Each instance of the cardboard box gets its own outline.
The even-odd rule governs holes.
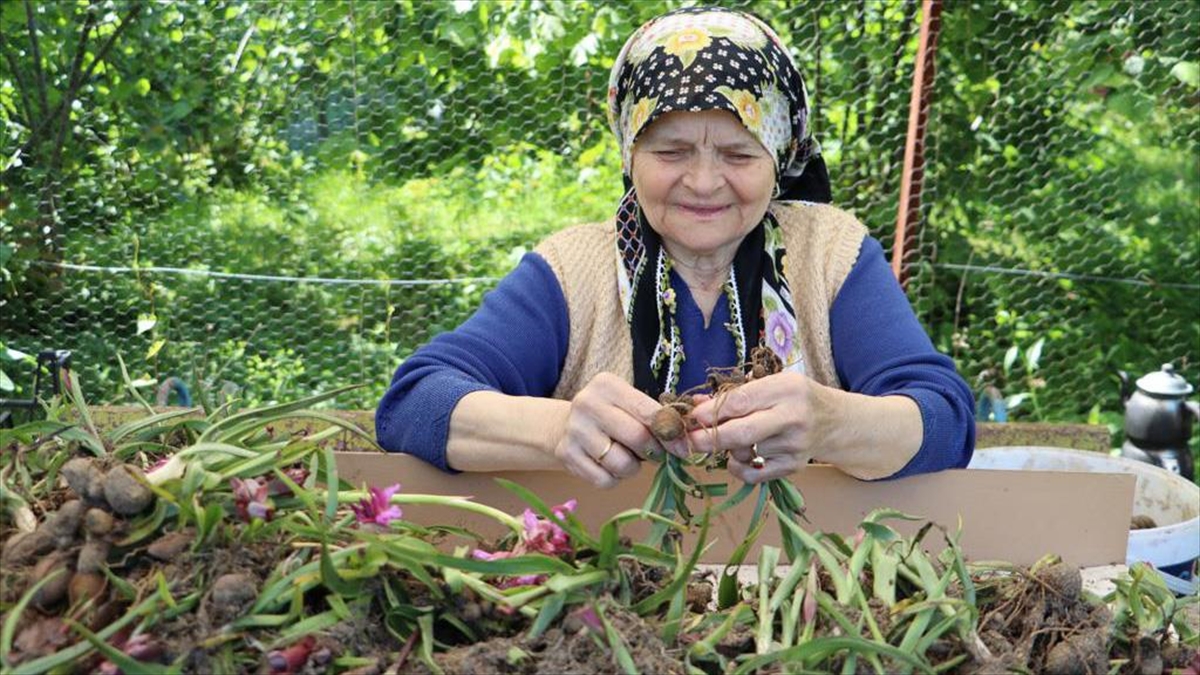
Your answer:
[[[807,500],[808,530],[852,533],[858,522],[874,508],[890,507],[931,520],[953,532],[962,518],[962,545],[969,558],[1031,564],[1049,552],[1084,567],[1124,563],[1136,480],[1132,475],[1022,471],[1018,472],[952,471],[894,481],[866,483],[851,478],[830,467],[811,467],[793,477]],[[407,492],[450,495],[472,495],[478,501],[518,515],[526,505],[494,481],[499,476],[525,486],[551,505],[578,498],[580,519],[594,533],[610,515],[643,504],[653,472],[649,465],[636,477],[609,491],[599,490],[567,474],[555,472],[518,472],[448,475],[410,456],[380,454],[359,438],[346,431],[335,438],[350,451],[339,453],[339,473],[354,485],[387,485],[399,482]],[[1106,451],[1110,444],[1107,428],[1098,425],[978,423],[977,447],[1041,445]],[[714,522],[704,563],[723,563],[745,535],[753,506],[749,500]],[[447,524],[467,527],[488,536],[498,536],[504,529],[494,522],[456,509],[406,506],[404,515],[421,524]],[[92,412],[97,424],[107,429],[144,414],[140,407],[94,406]],[[367,429],[372,429],[373,411],[327,411]],[[758,543],[779,546],[778,524],[772,523],[764,528]],[[290,419],[279,425],[281,434],[311,426],[312,420]],[[922,523],[888,523],[908,535]],[[940,546],[940,535],[930,532],[926,544]],[[630,528],[626,533],[637,538],[644,528]],[[723,479],[716,475],[705,477],[705,483]],[[732,491],[740,487],[728,476]]]
[[[892,481],[862,482],[828,466],[812,466],[792,477],[806,500],[807,530],[852,534],[860,520],[876,508],[890,507],[924,519],[918,522],[889,521],[890,526],[910,535],[929,519],[953,534],[962,522],[961,546],[969,560],[1000,560],[1028,566],[1051,552],[1080,567],[1124,563],[1134,496],[1134,475],[1029,471],[955,470]],[[338,452],[338,474],[354,486],[402,484],[402,492],[464,496],[513,514],[520,514],[527,505],[493,479],[499,477],[523,485],[551,505],[578,499],[577,517],[595,535],[608,518],[626,509],[640,507],[649,491],[653,464],[611,490],[600,490],[568,474],[557,472],[517,472],[446,474],[413,457],[372,452]],[[702,563],[724,563],[747,532],[755,501],[752,497],[714,520]],[[504,527],[490,519],[450,507],[404,505],[405,518],[422,525],[444,524],[465,527],[490,538],[503,534]],[[772,522],[763,530],[757,544],[780,545],[777,523]],[[741,486],[731,475],[696,473],[701,482],[729,481],[731,494]],[[930,531],[924,543],[935,550],[945,545],[940,532]],[[647,529],[641,525],[622,531],[637,540]],[[704,507],[693,501],[693,510],[699,513]],[[755,561],[757,546],[747,560]]]

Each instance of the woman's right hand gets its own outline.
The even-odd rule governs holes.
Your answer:
[[[621,480],[635,475],[640,469],[641,461],[651,454],[663,452],[663,447],[650,432],[649,424],[660,407],[659,403],[620,378],[610,373],[601,373],[592,379],[572,400],[564,435],[554,452],[567,471],[601,488],[612,488]]]

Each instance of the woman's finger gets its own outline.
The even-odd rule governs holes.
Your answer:
[[[650,428],[654,418],[662,406],[656,401],[627,383],[614,377],[604,377],[598,376],[588,388],[592,390],[583,407],[599,429],[625,448],[629,454],[644,459],[665,450],[680,456],[688,456],[686,444],[682,439],[678,442],[663,444],[652,433]]]
[[[772,376],[750,381],[715,396],[708,400],[698,404],[692,412],[693,418],[702,425],[709,426],[728,420],[742,417],[777,407],[783,402],[801,400],[806,396],[807,382],[804,376],[797,373],[782,373]]]
[[[703,426],[712,426],[728,419],[743,417],[760,407],[756,390],[756,382],[750,382],[734,389],[726,391],[698,404],[690,413],[694,421]]]
[[[595,461],[611,475],[617,478],[630,478],[639,471],[641,464],[640,460],[630,449],[611,438],[601,453],[595,456]]]
[[[746,483],[757,484],[779,478],[783,478],[795,472],[799,465],[791,455],[782,455],[768,459],[765,457],[761,467],[757,467],[751,462],[743,462],[732,456],[730,457],[727,467],[731,474]]]
[[[703,427],[689,431],[689,438],[694,451],[710,454],[727,449],[743,447],[747,448],[766,439],[777,432],[776,425],[772,424],[768,415],[758,414],[729,420],[712,427]]]
[[[589,453],[585,447],[600,445],[601,450],[604,445],[597,440],[598,435],[592,435],[586,443],[574,442],[568,437],[558,454],[565,468],[574,475],[600,488],[611,488],[617,484],[618,478],[596,460],[596,456],[600,454],[599,450]]]

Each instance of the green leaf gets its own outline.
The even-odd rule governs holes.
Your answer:
[[[1045,342],[1045,338],[1039,338],[1027,352],[1025,360],[1027,370],[1031,373],[1036,372],[1040,360]]]
[[[562,611],[564,607],[566,597],[566,593],[557,593],[547,598],[538,614],[527,635],[528,640],[533,640],[542,634],[559,615]]]
[[[336,625],[343,620],[336,610],[328,610],[299,621],[282,632],[272,645],[277,648],[288,645],[309,634],[323,631]]]
[[[600,550],[600,544],[589,535],[575,516],[568,512],[565,520],[559,518],[547,504],[530,490],[514,482],[504,479],[497,478],[496,483],[516,494],[541,516],[561,527],[570,537],[576,547],[584,546],[596,550]]]
[[[1012,366],[1018,357],[1020,350],[1019,345],[1012,345],[1006,352],[1003,362],[1003,371],[1005,375],[1010,374]]]
[[[294,401],[261,407],[235,414],[215,422],[202,433],[200,441],[228,441],[232,438],[237,438],[285,418],[297,416],[305,417],[305,409],[320,402],[331,399],[341,394],[361,387],[361,385],[353,385],[334,389],[328,392],[299,399]],[[356,426],[333,416],[323,415],[322,419],[333,421],[347,428],[357,429]]]
[[[577,571],[575,567],[560,559],[537,553],[494,560],[483,560],[454,556],[438,553],[427,558],[429,563],[477,573],[505,576],[520,576],[536,574],[555,574],[560,573],[569,575]]]
[[[116,542],[117,546],[127,547],[137,543],[147,538],[159,529],[166,517],[167,511],[171,508],[169,503],[165,500],[160,499],[156,501],[154,510],[148,515],[132,522],[132,528],[124,538]]]
[[[65,573],[65,569],[60,568],[45,576],[34,584],[8,612],[0,633],[0,663],[6,664],[10,663],[10,656],[17,625],[21,618],[25,609],[38,591],[50,581]]]
[[[126,675],[167,675],[182,672],[182,664],[173,664],[169,668],[158,663],[148,664],[137,660],[129,656],[120,650],[110,645],[106,641],[72,619],[68,618],[64,622],[82,636],[86,641],[90,643]]]
[[[147,352],[145,358],[147,360],[153,359],[161,350],[166,344],[168,340],[162,339],[158,339],[153,342]]]
[[[743,662],[734,671],[735,675],[749,675],[768,665],[777,662],[803,664],[818,663],[837,653],[844,651],[850,654],[870,654],[887,657],[916,669],[923,673],[933,673],[928,664],[914,656],[887,644],[877,643],[861,637],[821,637],[797,646],[761,655]]]
[[[120,443],[128,437],[136,435],[140,432],[172,420],[196,415],[199,409],[191,408],[182,410],[170,411],[131,420],[107,432],[106,437],[109,442],[115,445]]]
[[[444,672],[436,662],[433,657],[433,652],[435,639],[434,630],[434,616],[431,614],[423,614],[418,617],[418,624],[420,632],[420,646],[419,655],[423,664],[435,675],[444,675]]]
[[[775,569],[780,556],[780,549],[772,546],[763,546],[759,553],[757,573],[758,579],[758,624],[755,635],[756,653],[764,653],[771,650],[774,636],[774,629],[775,608],[771,607],[770,596],[771,586],[775,579]]]
[[[140,335],[153,329],[157,323],[157,317],[151,314],[138,315],[136,331],[136,335]]]
[[[805,531],[788,516],[781,511],[778,506],[773,504],[772,506],[784,527],[796,536],[803,545],[815,553],[834,583],[837,593],[837,599],[840,604],[848,604],[853,596],[853,592],[857,587],[857,583],[848,582],[842,569],[833,552],[812,535]]]
[[[706,509],[703,515],[699,534],[689,558],[675,570],[675,575],[671,583],[638,603],[632,608],[635,613],[644,616],[656,610],[662,603],[667,601],[677,593],[683,592],[690,581],[691,574],[705,549],[710,521],[711,509]]]
[[[639,675],[640,672],[630,653],[627,645],[618,630],[607,619],[598,606],[595,610],[603,625],[607,642],[613,651],[618,664],[626,675]]]
[[[752,521],[751,528],[745,537],[734,550],[722,572],[718,587],[717,601],[719,610],[731,607],[739,601],[738,593],[739,587],[737,573],[740,566],[766,524],[768,519],[760,518],[756,521]],[[763,490],[760,494],[761,498],[765,498],[767,491]]]
[[[358,595],[361,588],[360,584],[348,581],[342,578],[337,571],[330,556],[327,544],[323,542],[320,562],[322,583],[333,592],[344,597],[354,597]]]
[[[65,649],[21,664],[20,673],[41,673],[55,671],[69,664],[77,662],[94,648],[89,641],[81,641]],[[128,624],[144,615],[155,613],[157,609],[157,595],[151,595],[145,600],[125,613],[122,617],[108,625],[98,632],[97,638],[104,641],[124,628]]]
[[[872,550],[872,565],[873,591],[874,597],[879,598],[889,607],[893,606],[896,602],[896,587],[899,562],[897,556],[892,554],[888,547],[878,540],[873,543]]]
[[[334,450],[332,447],[326,447],[324,454],[326,473],[326,484],[327,488],[325,512],[326,519],[331,522],[335,520],[338,506],[338,495],[337,490],[340,484]]]
[[[1189,61],[1180,61],[1172,67],[1170,73],[1181,82],[1190,87],[1195,88],[1200,88],[1200,63]]]

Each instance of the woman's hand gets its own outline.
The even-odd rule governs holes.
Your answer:
[[[633,476],[639,471],[641,462],[648,454],[662,452],[662,446],[652,435],[649,429],[651,419],[660,406],[656,401],[616,376],[608,373],[601,373],[591,380],[572,400],[565,432],[554,452],[567,471],[599,487],[608,488],[615,486],[619,480]]]
[[[729,453],[728,469],[736,477],[747,483],[757,483],[786,476],[804,467],[823,445],[831,432],[832,417],[822,410],[827,389],[798,373],[784,372],[748,382],[724,394],[702,401],[690,414],[699,427],[690,433],[693,448],[701,452],[712,453],[727,449]]]

